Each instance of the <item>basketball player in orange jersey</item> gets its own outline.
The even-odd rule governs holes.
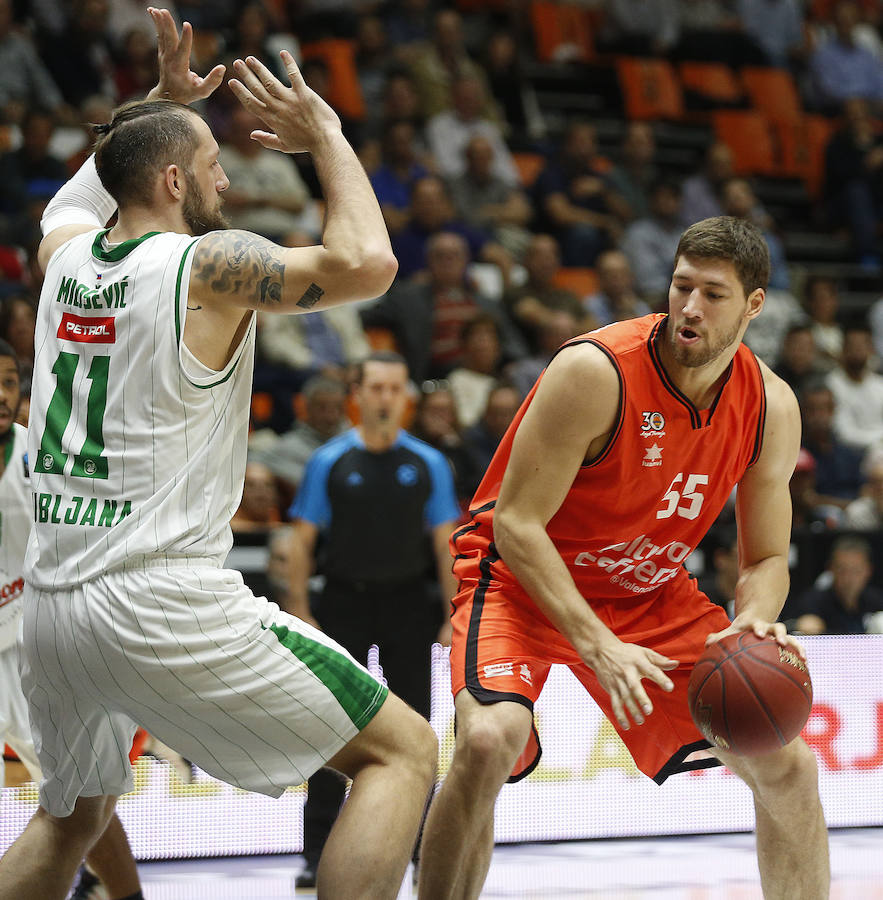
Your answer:
[[[472,502],[472,520],[451,537],[460,589],[453,603],[452,679],[457,718],[456,750],[450,770],[432,809],[425,834],[420,879],[420,900],[479,897],[493,849],[493,803],[503,783],[524,777],[537,765],[540,750],[531,712],[553,662],[568,665],[613,723],[641,770],[660,783],[673,773],[711,763],[686,758],[709,746],[691,720],[686,697],[690,670],[706,645],[739,630],[767,635],[803,656],[803,651],[776,620],[786,598],[791,515],[788,485],[801,442],[798,406],[791,390],[740,342],[763,306],[769,268],[769,253],[759,230],[743,220],[721,217],[698,222],[684,233],[677,250],[667,313],[620,322],[571,340],[558,352],[515,416]],[[818,795],[815,756],[800,738],[778,751],[758,758],[738,758],[714,748],[714,755],[751,786],[755,799],[759,867],[766,900],[827,898],[829,871],[826,828]],[[700,593],[682,565],[717,517],[736,484],[740,566],[734,622]]]

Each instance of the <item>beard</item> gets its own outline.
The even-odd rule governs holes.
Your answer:
[[[684,367],[697,368],[704,366],[718,358],[721,354],[737,340],[742,324],[741,318],[724,332],[716,336],[705,334],[705,343],[694,347],[685,347],[678,343],[677,338],[678,329],[672,328],[673,324],[669,318],[667,339],[672,353],[676,362]]]
[[[195,181],[191,173],[184,171],[187,179],[188,189],[183,201],[182,212],[183,218],[193,236],[200,236],[212,231],[225,229],[229,227],[229,222],[220,209],[222,202],[219,196],[214,209],[209,208],[206,198]]]

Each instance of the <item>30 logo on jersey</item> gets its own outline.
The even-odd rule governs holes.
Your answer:
[[[642,416],[641,434],[643,437],[662,436],[665,434],[665,419],[662,413],[658,411],[643,411]]]

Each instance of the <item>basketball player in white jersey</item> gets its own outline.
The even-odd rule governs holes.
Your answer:
[[[35,782],[40,782],[41,774],[31,735],[26,700],[20,686],[17,635],[22,614],[23,566],[28,537],[33,519],[27,452],[27,429],[15,422],[21,402],[20,367],[14,350],[6,341],[0,340],[0,750],[5,742],[13,749]],[[136,865],[121,823],[115,813],[107,828],[93,847],[87,858],[91,870],[98,873],[104,896],[117,900],[142,900]],[[4,761],[0,754],[0,788],[4,783]],[[96,878],[84,873],[82,884],[94,884]]]
[[[353,779],[353,788],[322,855],[317,877],[320,898],[394,898],[404,875],[435,769],[437,744],[430,726],[326,636],[246,589],[239,574],[221,567],[232,542],[228,523],[242,495],[256,310],[292,314],[379,295],[388,288],[397,268],[377,200],[333,110],[306,86],[290,54],[282,53],[290,88],[253,57],[235,62],[231,90],[270,130],[252,134],[261,144],[283,152],[310,151],[326,198],[323,245],[289,250],[248,232],[223,230],[220,194],[228,185],[209,126],[186,106],[160,99],[117,109],[89,161],[46,207],[39,259],[46,272],[38,313],[29,441],[35,522],[26,559],[21,675],[43,772],[39,811],[0,863],[0,900],[63,898],[79,862],[106,824],[117,796],[133,786],[126,752],[136,723],[209,773],[236,786],[277,796],[327,763]],[[189,71],[189,25],[180,39],[167,11],[151,10],[159,35],[161,78],[154,95],[187,102],[208,95],[222,79],[218,68],[204,80]],[[109,231],[102,228],[116,205],[119,219]]]

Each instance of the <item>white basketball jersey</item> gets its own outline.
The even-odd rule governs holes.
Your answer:
[[[32,520],[31,488],[27,468],[27,429],[17,424],[13,424],[9,442],[2,449],[5,460],[5,468],[0,480],[0,651],[7,649],[15,643],[22,610],[21,598],[24,585],[22,571]]]
[[[240,502],[244,475],[254,349],[254,317],[228,365],[219,373],[202,366],[182,344],[190,271],[198,238],[172,233],[153,233],[108,248],[103,231],[76,236],[54,253],[48,266],[38,309],[28,443],[33,492],[34,527],[24,569],[28,581],[44,589],[70,586],[116,568],[170,558],[204,558],[222,564],[232,543],[229,521]]]

